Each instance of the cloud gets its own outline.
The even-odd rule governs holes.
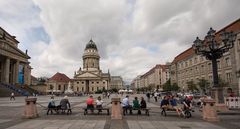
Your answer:
[[[37,0],[20,2],[12,1],[1,1],[0,6],[0,24],[9,31],[15,35],[20,42],[20,48],[25,49],[29,49],[29,53],[32,57],[31,64],[33,68],[32,73],[36,76],[51,76],[57,72],[61,72],[66,73],[69,77],[73,76],[74,71],[82,67],[82,55],[86,44],[92,38],[96,43],[101,56],[100,65],[101,69],[106,73],[109,68],[112,75],[122,75],[125,81],[129,82],[138,75],[146,72],[157,64],[172,61],[175,56],[191,46],[196,36],[203,37],[211,26],[218,30],[239,18],[240,8],[237,7],[240,3],[238,0],[207,0],[197,1],[183,0],[179,1],[171,0],[117,0],[70,0],[72,1],[64,0],[53,1],[45,0]],[[4,10],[3,7],[8,7],[8,10]]]

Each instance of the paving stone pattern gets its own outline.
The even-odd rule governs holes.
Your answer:
[[[52,115],[46,115],[46,111],[45,109],[48,103],[50,96],[38,96],[37,105],[40,117],[35,119],[23,119],[22,116],[25,104],[24,97],[16,97],[16,101],[10,101],[8,97],[0,98],[0,129],[5,129],[3,128],[12,129],[229,129],[240,129],[240,116],[220,116],[221,121],[212,123],[203,121],[201,118],[201,113],[197,111],[193,113],[193,117],[189,119],[186,119],[178,117],[176,112],[169,113],[167,117],[161,116],[159,106],[159,102],[155,102],[151,98],[151,102],[146,104],[151,108],[150,112],[150,116],[138,115],[135,111],[133,115],[127,115],[123,117],[123,120],[111,120],[111,115],[101,114],[103,115],[90,114],[85,116],[83,113],[82,107],[85,107],[85,101],[89,96],[79,97],[69,97],[69,99],[73,109],[73,115],[56,114]],[[111,107],[111,99],[104,98],[104,106]],[[142,97],[141,96],[145,97],[145,95],[130,95],[130,102],[132,103],[134,96]],[[63,96],[55,97],[56,104],[58,104]],[[121,99],[125,97],[125,96],[118,96],[122,98]],[[100,95],[94,95],[95,98]],[[112,97],[116,97],[113,94]]]

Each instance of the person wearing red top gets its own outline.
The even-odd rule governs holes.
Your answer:
[[[87,100],[86,102],[88,110],[89,109],[93,109],[94,107],[94,100],[92,94]]]

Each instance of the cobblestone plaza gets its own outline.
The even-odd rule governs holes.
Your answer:
[[[22,117],[25,103],[24,101],[24,97],[16,97],[16,101],[10,101],[8,97],[0,98],[0,128],[3,129],[5,128],[10,129],[239,129],[240,125],[239,121],[240,117],[239,115],[220,115],[220,121],[211,123],[202,120],[201,113],[197,109],[192,113],[194,117],[187,119],[178,116],[176,112],[171,112],[167,117],[161,116],[159,105],[158,103],[155,103],[153,99],[147,104],[150,109],[150,116],[144,116],[146,114],[138,115],[134,111],[132,115],[128,115],[124,116],[122,120],[111,120],[111,115],[102,114],[100,115],[95,114],[83,115],[82,107],[86,106],[85,103],[87,96],[81,97],[69,97],[70,102],[72,106],[73,113],[71,115],[61,114],[46,115],[45,107],[46,107],[50,96],[38,96],[37,104],[38,110],[40,117],[33,119],[25,119]],[[105,98],[104,101],[106,107],[111,107],[110,99]],[[146,95],[141,95],[130,95],[130,102],[132,102],[134,96],[144,96]],[[62,97],[55,97],[56,103],[57,105]],[[95,98],[99,95],[94,95]],[[114,94],[110,96],[115,96]]]

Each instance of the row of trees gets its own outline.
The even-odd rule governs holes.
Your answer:
[[[210,82],[207,80],[203,79],[199,79],[197,83],[192,82],[194,81],[189,81],[187,82],[187,86],[188,90],[193,92],[194,91],[199,91],[203,93],[209,92],[208,91],[210,88]],[[181,88],[175,83],[171,84],[171,82],[169,79],[163,86],[163,90],[166,91],[177,91]],[[226,82],[221,79],[219,79],[219,86],[221,87],[225,87],[229,86],[229,83]]]

